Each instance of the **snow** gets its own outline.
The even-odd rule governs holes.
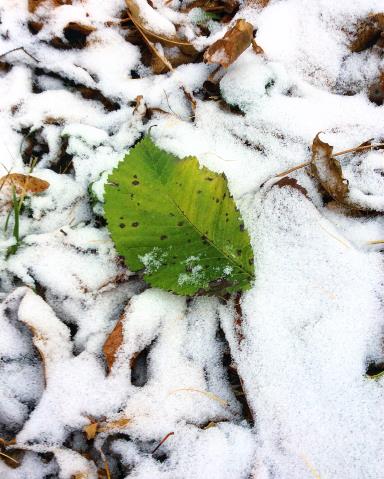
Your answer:
[[[15,254],[6,256],[12,243],[13,217],[3,231],[11,199],[9,191],[1,191],[0,246],[0,328],[0,438],[17,441],[16,449],[24,451],[19,467],[13,469],[0,459],[0,474],[3,479],[95,477],[105,465],[97,448],[102,448],[114,478],[167,479],[301,479],[305,478],[376,479],[382,478],[384,436],[383,379],[373,380],[366,375],[368,364],[383,365],[383,245],[384,235],[383,150],[373,150],[338,157],[354,203],[375,210],[367,214],[354,214],[339,205],[324,202],[318,183],[304,167],[291,174],[308,193],[276,183],[276,174],[310,160],[312,139],[318,134],[339,153],[371,139],[376,144],[384,139],[383,108],[369,101],[367,90],[384,68],[384,60],[377,47],[353,54],[348,47],[358,21],[383,8],[382,0],[271,1],[264,9],[243,4],[232,21],[242,17],[254,25],[257,42],[266,53],[257,56],[250,46],[229,68],[217,73],[222,101],[204,98],[203,85],[216,67],[199,62],[182,65],[163,75],[153,75],[118,21],[125,12],[125,2],[86,0],[53,8],[42,5],[30,15],[25,0],[3,0],[0,6],[0,54],[21,46],[38,61],[19,49],[0,58],[13,68],[0,68],[0,173],[30,173],[28,137],[35,135],[41,146],[32,175],[50,182],[47,191],[26,198],[20,221],[21,244]],[[201,165],[225,174],[248,231],[255,254],[256,280],[241,299],[242,323],[234,323],[240,306],[214,298],[185,298],[149,288],[125,267],[117,255],[102,217],[104,185],[110,172],[144,133],[149,131],[157,145],[181,157],[195,155]],[[145,26],[160,35],[175,36],[177,27],[200,51],[223,35],[229,26],[211,20],[209,37],[199,36],[195,10],[181,14],[175,2],[148,2],[137,1]],[[69,21],[94,27],[82,49],[54,49],[49,43],[54,36],[66,41],[62,31]],[[119,320],[123,323],[121,343],[110,371],[104,366],[103,345]],[[126,425],[98,433],[89,458],[83,429],[93,421],[109,424],[127,418]],[[254,422],[250,420],[230,377],[236,369]],[[78,85],[100,92],[90,100],[79,92]],[[26,25],[31,18],[44,24],[36,35]],[[145,259],[147,268],[156,268],[156,252]],[[197,102],[194,112],[183,90],[192,94]],[[154,454],[151,452],[170,431],[174,432]],[[68,164],[57,164],[64,148]],[[108,109],[100,98],[104,96],[114,106]],[[199,272],[194,265],[192,281]]]

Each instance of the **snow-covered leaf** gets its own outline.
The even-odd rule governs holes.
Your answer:
[[[323,187],[331,196],[334,199],[341,203],[345,203],[347,195],[349,190],[347,181],[343,177],[342,170],[339,161],[335,158],[332,157],[333,151],[333,147],[319,139],[319,133],[315,138],[312,145],[312,159],[311,164],[312,172],[314,175],[320,182]]]
[[[249,47],[252,42],[253,36],[253,28],[251,24],[243,19],[238,19],[233,27],[227,31],[223,38],[219,39],[208,48],[204,55],[204,60],[208,63],[218,64],[224,67],[228,67],[230,65]]]

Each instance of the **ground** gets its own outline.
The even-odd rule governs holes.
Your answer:
[[[54,0],[3,0],[0,5],[0,290],[0,474],[2,479],[94,479],[98,478],[183,479],[379,479],[383,477],[384,418],[383,401],[383,332],[384,156],[384,109],[383,4],[381,0],[286,0],[221,2]],[[146,133],[159,147],[179,157],[196,156],[201,166],[224,175],[249,234],[255,258],[255,278],[249,291],[227,297],[184,297],[147,286],[139,274],[133,274],[116,251],[104,219],[103,196],[108,174]],[[244,19],[245,33],[231,32]],[[217,42],[226,34],[229,39],[223,51]],[[27,176],[47,182],[26,183]]]

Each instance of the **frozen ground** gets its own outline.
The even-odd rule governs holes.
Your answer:
[[[310,160],[312,142],[318,131],[338,151],[357,146],[367,140],[384,141],[384,110],[368,99],[368,90],[384,69],[383,51],[376,46],[352,54],[349,46],[358,21],[383,9],[383,0],[272,0],[263,8],[250,2],[242,4],[235,17],[252,23],[264,54],[256,54],[250,46],[230,68],[217,73],[220,91],[208,97],[204,84],[216,66],[198,62],[181,65],[168,73],[153,75],[150,67],[143,64],[139,46],[119,22],[126,8],[123,0],[38,3],[24,0],[0,1],[0,54],[22,47],[0,58],[0,177],[11,171],[28,174],[31,157],[39,158],[32,174],[50,183],[45,193],[28,198],[20,222],[22,244],[14,255],[5,257],[12,240],[12,222],[4,233],[9,199],[3,190],[1,200],[0,276],[2,304],[0,315],[0,439],[17,443],[0,450],[17,460],[17,464],[0,455],[1,479],[93,479],[107,477],[105,460],[112,478],[148,479],[379,479],[383,477],[384,420],[383,381],[366,376],[383,365],[383,256],[375,241],[384,240],[384,163],[383,150],[342,157],[343,170],[359,202],[374,205],[375,214],[352,214],[326,200],[317,182],[304,168],[291,174],[308,193],[268,181],[278,173]],[[157,145],[180,156],[195,155],[203,166],[224,173],[249,230],[255,254],[256,282],[237,304],[210,298],[187,299],[144,287],[141,281],[125,269],[117,257],[101,217],[103,184],[108,173],[148,128]],[[198,35],[191,13],[180,13],[179,1],[153,0],[154,10],[142,0],[136,2],[154,33],[174,35],[175,25],[201,51],[226,32],[227,26],[211,20],[209,37]],[[123,340],[110,372],[106,367],[102,346],[121,317]],[[71,49],[63,32],[70,21],[90,27],[85,43]],[[99,429],[93,442],[85,440],[84,428],[97,421]],[[169,432],[174,432],[155,453],[151,452]],[[194,110],[184,91],[192,95],[197,105]]]

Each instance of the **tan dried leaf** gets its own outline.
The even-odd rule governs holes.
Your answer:
[[[318,179],[322,186],[332,198],[341,203],[346,203],[346,199],[349,189],[347,181],[343,178],[342,171],[339,161],[332,157],[333,151],[333,147],[325,142],[321,141],[318,134],[315,138],[312,145],[312,150],[311,169],[314,176]]]
[[[97,431],[98,433],[107,432],[111,430],[122,428],[123,428],[128,425],[131,421],[131,419],[129,418],[124,417],[117,420],[112,421],[101,424],[97,427]]]
[[[106,340],[103,346],[103,351],[108,368],[108,372],[110,372],[112,368],[116,358],[117,353],[120,347],[123,342],[123,322],[125,318],[124,313],[119,319],[116,325]]]
[[[85,426],[83,430],[86,435],[87,439],[87,440],[91,440],[95,438],[97,432],[98,424],[97,422],[91,422],[89,425]]]
[[[253,38],[253,28],[251,24],[242,19],[238,19],[233,27],[227,31],[223,38],[218,40],[207,49],[204,55],[204,62],[218,64],[224,67],[228,67],[230,65],[251,45]]]
[[[26,175],[18,173],[10,173],[0,178],[0,190],[4,187],[10,187],[14,186],[17,194],[35,194],[40,193],[44,191],[49,187],[49,183],[46,181],[30,175]]]
[[[358,25],[355,39],[350,45],[350,50],[353,52],[359,52],[371,47],[376,44],[384,48],[384,13],[377,13],[369,15],[366,19],[361,21]]]
[[[40,5],[45,4],[50,7],[53,8],[63,5],[68,5],[72,4],[72,0],[28,0],[28,9],[30,13],[34,13]]]

